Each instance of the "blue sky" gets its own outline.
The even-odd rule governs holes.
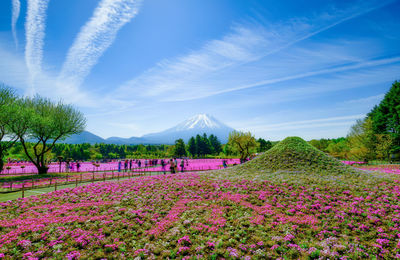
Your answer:
[[[355,120],[361,118],[382,99],[394,80],[400,80],[400,1],[343,1],[167,0],[72,0],[66,1],[44,0],[1,0],[0,5],[0,81],[16,88],[23,95],[39,94],[53,99],[75,104],[88,118],[87,130],[103,137],[117,136],[130,137],[163,130],[199,113],[207,113],[238,130],[250,131],[257,136],[276,141],[294,135],[307,139],[344,137]]]

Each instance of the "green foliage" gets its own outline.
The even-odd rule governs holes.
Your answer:
[[[344,159],[348,158],[349,153],[350,151],[349,144],[347,140],[348,139],[343,139],[337,142],[330,142],[328,146],[325,149],[326,152],[333,156],[337,158]]]
[[[272,142],[268,140],[267,142],[265,139],[261,138],[260,137],[257,141],[259,145],[258,144],[257,152],[263,152],[267,151],[273,147]]]
[[[46,164],[50,153],[55,144],[58,140],[62,140],[70,135],[79,133],[83,131],[86,124],[86,120],[83,114],[70,105],[67,105],[60,102],[55,103],[48,99],[36,95],[34,98],[28,98],[20,99],[16,101],[9,116],[11,121],[10,128],[13,134],[17,136],[22,146],[27,157],[37,168],[40,174],[46,173],[48,168]],[[34,144],[29,144],[32,139]]]
[[[241,160],[245,159],[255,152],[258,144],[256,140],[253,135],[249,132],[242,132],[234,131],[229,134],[229,137],[228,144],[239,152]]]
[[[0,173],[3,169],[4,164],[3,161],[8,149],[9,149],[14,145],[18,138],[15,134],[13,134],[9,126],[13,124],[11,115],[14,104],[17,99],[17,97],[14,90],[4,85],[0,85]]]
[[[211,146],[211,153],[214,154],[220,154],[220,153],[222,150],[221,143],[217,137],[218,136],[214,136],[216,135],[211,134],[208,139]]]
[[[182,157],[187,155],[187,154],[184,141],[182,140],[184,139],[179,139],[175,141],[174,152],[174,156],[178,157]]]
[[[206,157],[206,155],[219,155],[222,151],[222,147],[220,142],[216,136],[212,134],[211,134],[208,138],[206,133],[205,132],[202,136],[200,135],[196,135],[196,137],[191,137],[188,142],[188,152],[193,156],[202,157]]]
[[[374,133],[379,134],[390,134],[392,139],[391,152],[394,153],[400,153],[400,81],[395,81],[392,85],[391,89],[385,94],[384,98],[379,105],[374,107],[368,115],[368,116],[372,121],[372,125]]]
[[[197,149],[196,142],[194,137],[191,137],[188,142],[188,152],[193,156],[195,156],[197,153]]]
[[[363,120],[358,120],[351,128],[350,132],[348,136],[348,140],[350,148],[349,158],[355,160],[363,160],[368,161],[372,160],[376,158],[376,152],[375,152],[377,140],[373,130],[373,123],[370,118],[366,118]]]

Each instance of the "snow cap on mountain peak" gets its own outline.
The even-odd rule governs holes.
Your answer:
[[[199,114],[194,116],[179,124],[176,128],[176,130],[195,129],[200,129],[209,128],[214,129],[223,127],[224,125],[211,116],[207,114]]]

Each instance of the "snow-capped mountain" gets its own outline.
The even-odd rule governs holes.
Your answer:
[[[213,117],[206,114],[201,114],[194,116],[179,124],[175,127],[170,129],[170,130],[175,131],[182,131],[190,129],[205,129],[203,128],[217,129],[222,127],[226,127],[225,125],[221,123]]]
[[[146,140],[150,140],[154,143],[162,143],[169,144],[174,143],[175,140],[182,138],[186,143],[192,136],[201,135],[205,133],[209,136],[209,135],[214,134],[222,143],[226,143],[229,137],[229,133],[234,130],[234,129],[222,123],[213,117],[209,115],[205,114],[199,114],[188,119],[175,126],[164,131],[158,133],[148,134],[143,136]]]
[[[220,122],[212,116],[205,114],[200,114],[186,120],[175,126],[164,131],[145,135],[141,137],[122,138],[120,137],[112,137],[104,139],[86,131],[80,134],[72,136],[61,142],[68,143],[92,143],[90,144],[98,143],[121,144],[173,144],[177,139],[182,138],[187,143],[191,136],[195,136],[198,134],[202,136],[205,132],[208,136],[214,134],[223,143],[227,142],[230,132],[234,130],[234,129]]]

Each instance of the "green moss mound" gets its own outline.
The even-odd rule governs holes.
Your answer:
[[[314,147],[299,137],[288,137],[277,144],[268,151],[258,156],[258,157],[247,163],[241,166],[245,168],[251,168],[261,170],[266,170],[269,172],[285,171],[306,172],[324,174],[336,174],[353,173],[357,170],[344,164],[335,158],[328,155]]]

